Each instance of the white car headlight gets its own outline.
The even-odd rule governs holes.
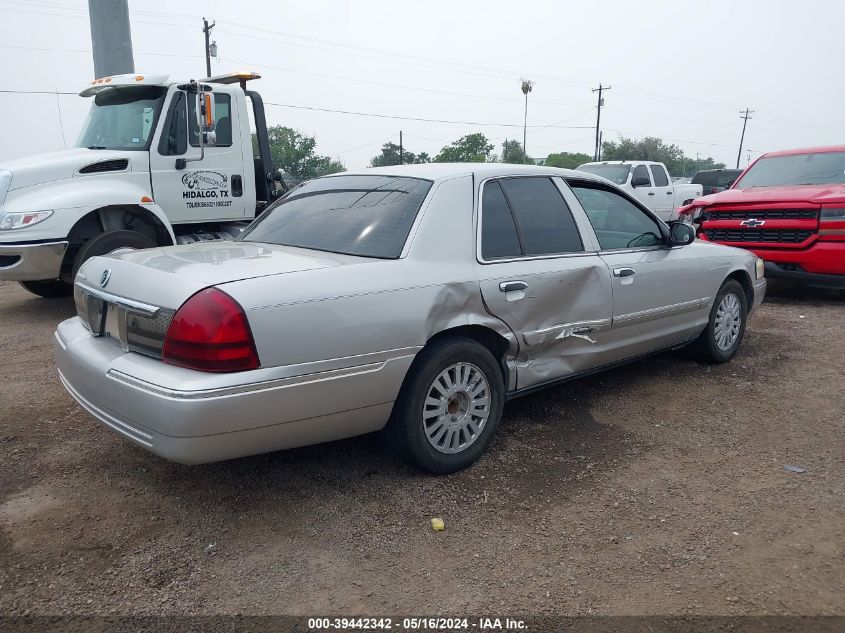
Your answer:
[[[757,258],[755,263],[755,267],[756,279],[758,280],[763,278],[765,273],[764,274],[765,268],[765,261],[761,258]]]
[[[43,210],[31,212],[16,212],[0,215],[0,230],[11,230],[23,228],[36,224],[45,220],[52,215],[53,210]]]

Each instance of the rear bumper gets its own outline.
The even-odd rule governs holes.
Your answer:
[[[808,272],[800,269],[786,269],[774,262],[766,261],[765,266],[765,274],[767,278],[787,280],[797,282],[810,287],[833,289],[845,289],[845,275],[838,275]]]
[[[60,324],[54,336],[54,345],[60,378],[64,386],[83,408],[104,425],[140,446],[166,459],[187,464],[207,463],[345,438],[378,430],[387,422],[403,379],[413,359],[413,355],[402,355],[379,362],[283,378],[250,382],[246,372],[231,376],[241,384],[220,387],[221,374],[207,374],[168,366],[156,360],[125,352],[114,341],[91,336],[77,317]],[[155,384],[132,375],[132,366],[160,370],[162,380]]]
[[[0,243],[0,281],[39,281],[54,280],[59,277],[64,256],[68,246],[67,241],[29,244]]]

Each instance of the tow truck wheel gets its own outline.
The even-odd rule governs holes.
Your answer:
[[[121,248],[142,249],[156,247],[157,243],[151,238],[137,231],[125,230],[118,230],[98,234],[84,243],[77,253],[74,259],[72,273],[72,278],[75,279],[77,272],[85,262],[92,257],[106,255]]]
[[[72,295],[73,289],[72,285],[59,280],[53,281],[23,281],[18,283],[24,288],[35,295],[45,298],[55,298],[66,297]]]

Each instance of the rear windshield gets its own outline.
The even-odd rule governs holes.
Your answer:
[[[295,189],[274,204],[238,238],[244,241],[267,243],[377,258],[397,258],[400,254],[419,209],[432,185],[430,181],[412,177],[375,176],[333,176],[310,181]]]
[[[741,173],[741,170],[721,170],[717,171],[703,171],[696,173],[692,179],[692,184],[698,184],[706,186],[710,186],[727,188],[732,184]]]
[[[804,154],[764,157],[754,163],[737,183],[735,188],[742,189],[761,186],[835,184],[845,183],[845,152],[821,152]]]
[[[630,170],[630,165],[595,165],[587,164],[577,167],[578,170],[600,176],[620,185],[626,184]]]

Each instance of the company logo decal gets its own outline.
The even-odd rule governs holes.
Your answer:
[[[229,179],[228,175],[215,171],[202,170],[184,173],[181,180],[184,188],[182,195],[188,208],[207,207],[228,207],[232,205]]]

